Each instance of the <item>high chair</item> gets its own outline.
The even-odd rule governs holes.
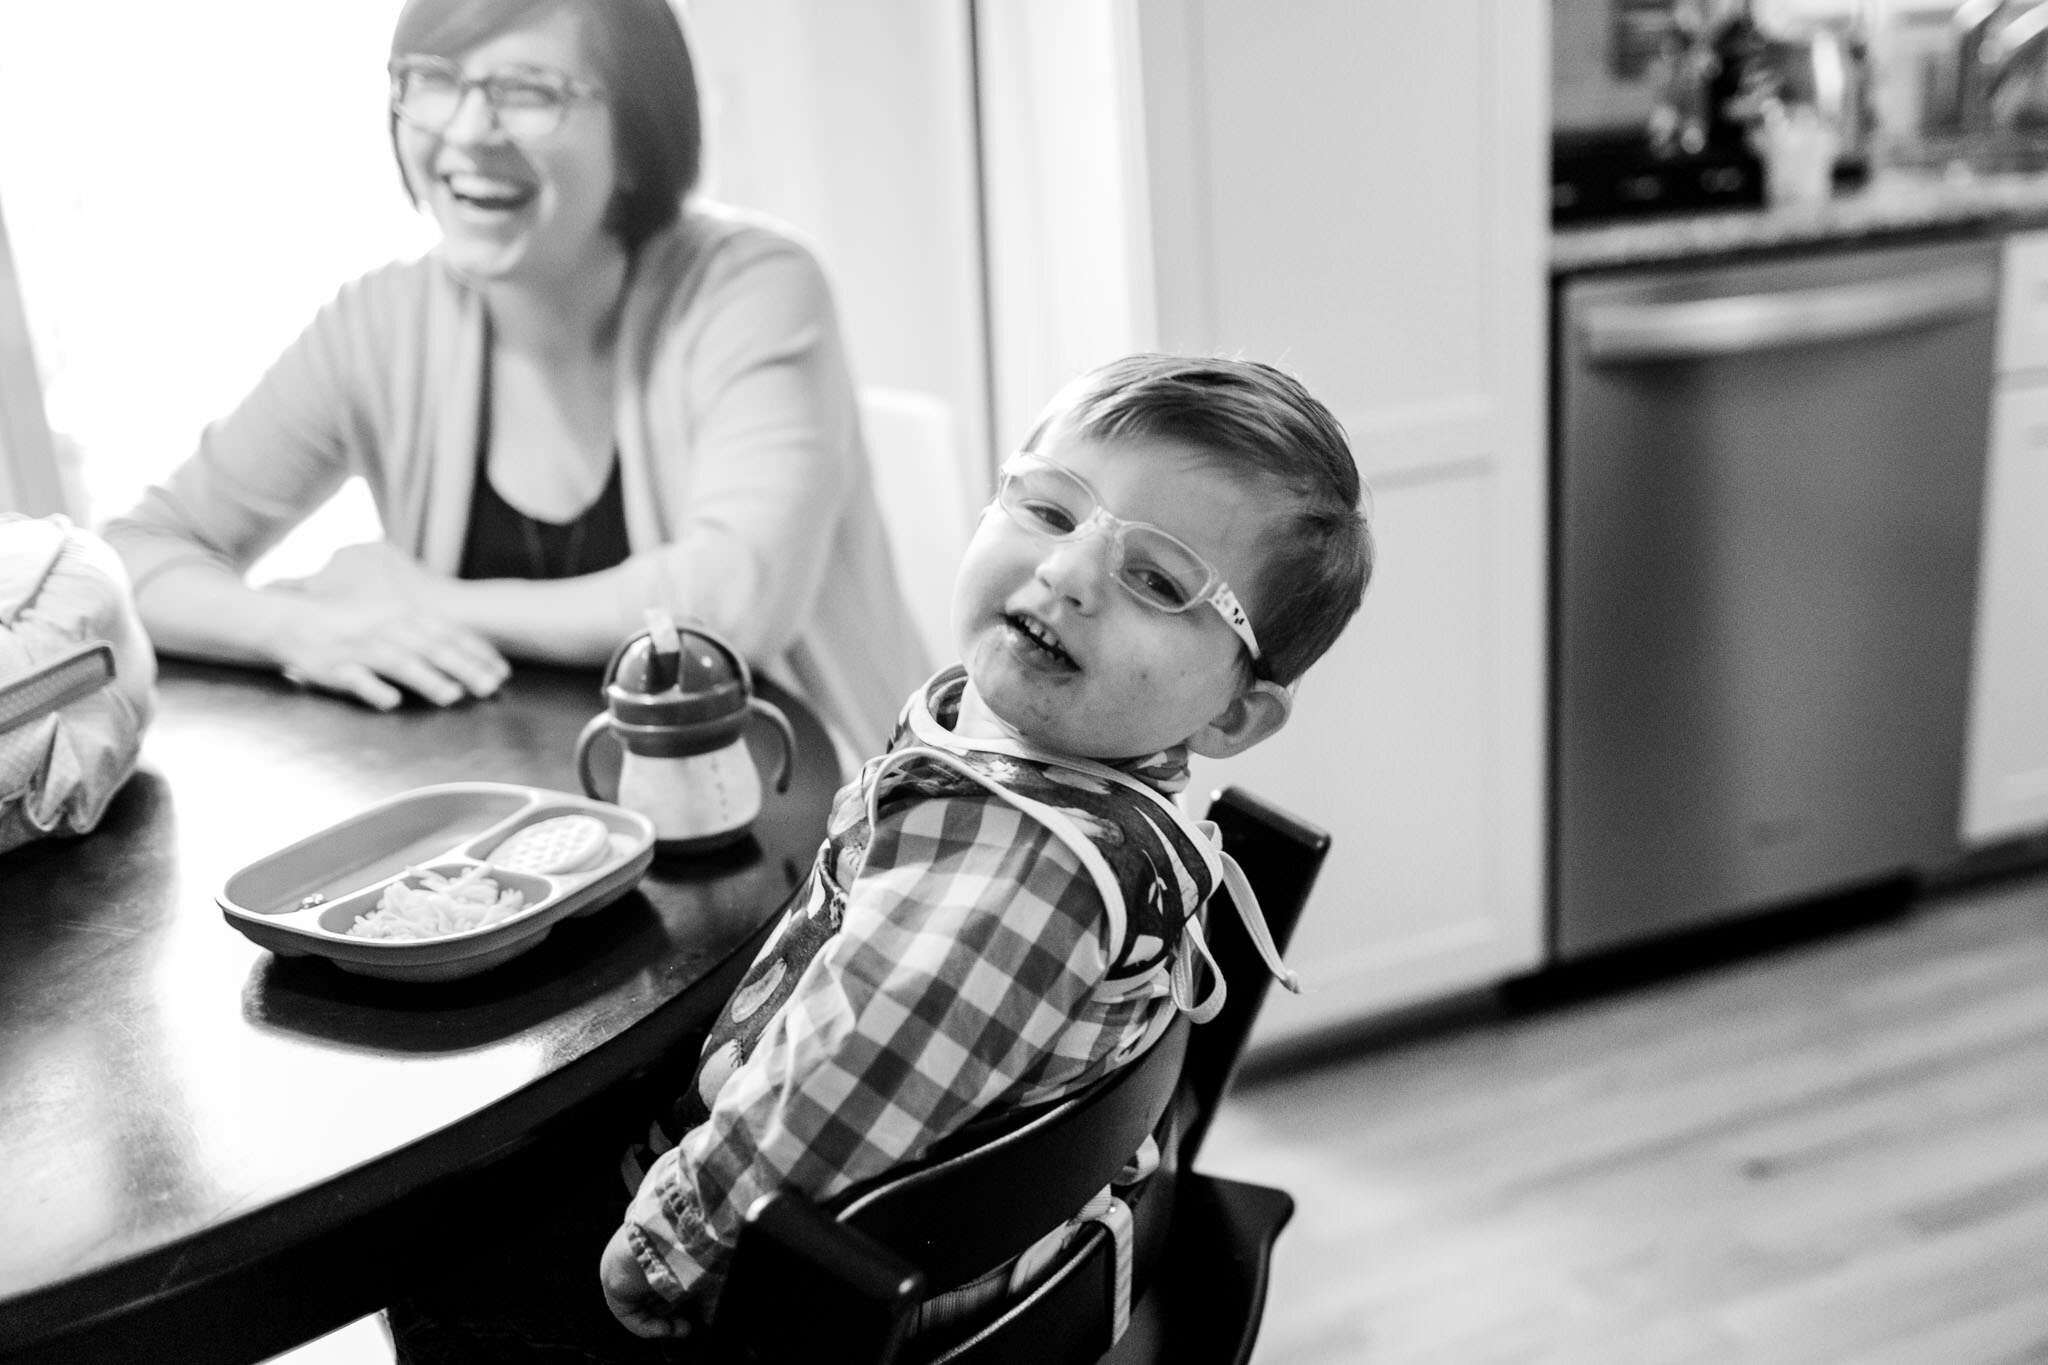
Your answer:
[[[1197,1172],[1193,1164],[1266,995],[1267,968],[1232,908],[1217,904],[1205,921],[1210,948],[1230,988],[1221,1014],[1195,1027],[1183,1015],[1147,1053],[1090,1088],[965,1151],[938,1154],[818,1206],[793,1191],[767,1196],[751,1210],[708,1340],[717,1360],[855,1365],[1207,1365],[1247,1361],[1263,1314],[1273,1246],[1294,1208],[1282,1190]],[[1026,1296],[979,1329],[910,1333],[913,1311],[930,1293],[1007,1264],[1105,1188],[1149,1134],[1160,1137],[1161,1164],[1139,1191],[1119,1256],[1116,1209],[1075,1237]],[[1330,835],[1240,788],[1218,793],[1207,813],[1247,877],[1276,945],[1284,950],[1330,845]]]

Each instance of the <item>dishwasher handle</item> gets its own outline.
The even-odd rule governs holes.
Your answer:
[[[1985,263],[1949,266],[1854,283],[1675,302],[1603,302],[1585,307],[1580,324],[1581,354],[1595,366],[1729,355],[1880,335],[1991,312],[1998,296],[1995,267]]]

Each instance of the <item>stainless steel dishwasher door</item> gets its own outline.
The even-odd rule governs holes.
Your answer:
[[[1955,850],[1980,517],[1993,370],[1998,257],[1993,241],[1841,251],[1751,264],[1569,281],[1560,292],[1553,770],[1553,949],[1560,961],[1922,868]]]

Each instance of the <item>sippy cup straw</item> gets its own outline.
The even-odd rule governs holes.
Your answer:
[[[643,617],[647,623],[652,656],[649,662],[649,691],[660,691],[674,685],[679,674],[681,645],[678,629],[670,613],[661,607],[644,608]]]

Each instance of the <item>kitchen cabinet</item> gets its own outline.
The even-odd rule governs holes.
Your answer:
[[[1965,766],[1962,835],[1975,846],[2048,828],[2048,647],[2048,456],[2048,231],[2012,235],[2005,244],[1996,387],[1984,501],[1985,515]]]
[[[1270,996],[1254,1043],[1273,1045],[1531,969],[1543,953],[1545,442],[1543,437],[1547,7],[1496,0],[1365,6],[1350,0],[1049,0],[977,8],[997,440],[1018,442],[1056,386],[1086,366],[1133,349],[1239,353],[1277,363],[1302,376],[1346,424],[1375,497],[1381,562],[1360,619],[1304,683],[1290,728],[1242,757],[1197,767],[1197,791],[1240,782],[1330,829],[1335,844],[1290,953],[1309,993]]]

